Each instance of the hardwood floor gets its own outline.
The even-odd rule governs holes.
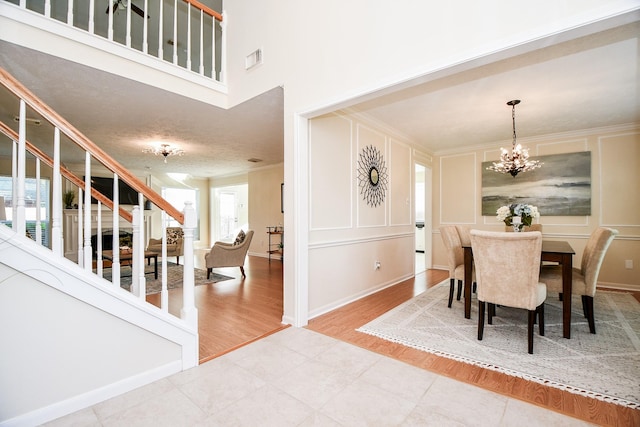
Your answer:
[[[439,374],[443,375],[558,412],[600,425],[631,426],[640,425],[640,410],[635,410],[585,397],[485,369],[473,366],[406,347],[355,331],[359,327],[448,277],[447,272],[442,270],[429,270],[413,278],[347,305],[310,321],[306,328]],[[281,324],[283,307],[282,261],[249,256],[245,269],[248,277],[242,281],[238,268],[216,269],[220,273],[236,277],[232,280],[196,287],[196,303],[199,315],[200,345],[200,359],[201,363],[286,327]],[[176,294],[169,311],[176,313],[180,311],[180,290],[171,290]],[[147,300],[157,304],[158,296],[149,296]],[[633,294],[640,302],[640,291]]]
[[[286,327],[281,323],[283,311],[283,279],[282,261],[273,259],[270,262],[267,258],[249,256],[245,265],[246,277],[243,281],[239,268],[215,268],[215,272],[234,277],[234,279],[195,287],[195,298],[198,311],[199,332],[200,364],[248,343]],[[169,290],[169,312],[178,316],[182,305],[182,289]],[[147,296],[147,301],[159,306],[159,294]],[[196,263],[203,257],[197,256]]]

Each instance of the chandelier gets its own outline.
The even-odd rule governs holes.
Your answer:
[[[168,144],[162,144],[159,146],[146,148],[142,150],[145,153],[150,153],[156,155],[162,155],[164,158],[164,163],[167,163],[167,157],[175,155],[180,156],[184,155],[184,150],[180,149],[176,147],[172,147]]]
[[[524,148],[519,144],[516,143],[515,112],[515,106],[521,102],[520,100],[513,100],[506,103],[512,107],[513,136],[512,149],[510,153],[506,148],[501,148],[500,162],[494,162],[492,166],[491,166],[486,169],[502,173],[508,173],[514,177],[519,173],[533,170],[541,167],[542,163],[536,160],[529,160],[528,149]]]

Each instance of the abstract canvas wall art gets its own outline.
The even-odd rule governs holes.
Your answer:
[[[534,157],[544,163],[541,168],[512,177],[511,175],[498,173],[487,169],[493,162],[482,162],[482,216],[494,216],[499,207],[515,203],[523,203],[537,206],[541,216],[586,216],[591,215],[591,152],[578,152]]]

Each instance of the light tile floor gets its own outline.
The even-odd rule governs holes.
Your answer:
[[[583,426],[587,423],[476,387],[444,377],[305,329],[291,327],[196,367],[51,422],[48,426],[341,426],[521,426]]]

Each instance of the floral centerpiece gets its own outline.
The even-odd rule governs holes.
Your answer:
[[[513,226],[515,231],[522,231],[523,226],[531,226],[533,219],[538,219],[540,216],[539,212],[536,206],[525,204],[512,204],[508,206],[503,206],[498,209],[496,218],[501,221],[502,221],[508,226]]]

